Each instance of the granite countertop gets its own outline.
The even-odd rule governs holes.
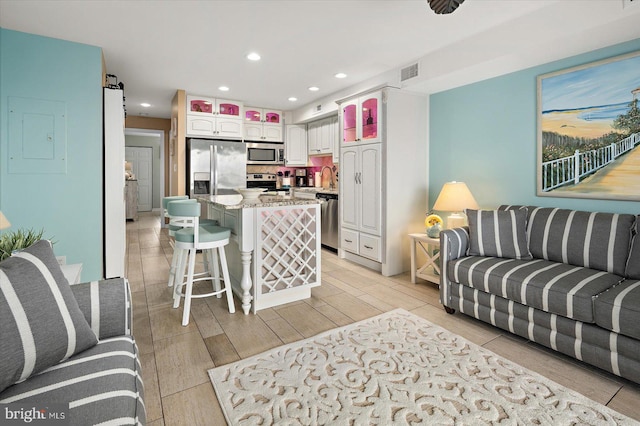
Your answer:
[[[305,199],[288,196],[278,195],[261,195],[258,199],[246,200],[239,194],[235,195],[200,196],[196,199],[205,202],[218,205],[227,210],[250,208],[275,207],[295,205],[301,205],[320,204],[320,200],[312,199]]]
[[[313,193],[333,194],[338,195],[339,192],[337,188],[336,189],[332,189],[319,187],[295,187],[291,189],[294,191]]]

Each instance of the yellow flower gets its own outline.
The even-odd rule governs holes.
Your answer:
[[[430,227],[435,225],[438,224],[442,225],[444,223],[443,222],[442,218],[435,214],[430,214],[432,215],[428,215],[425,219],[425,226]]]

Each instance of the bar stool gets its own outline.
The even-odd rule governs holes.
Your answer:
[[[171,222],[171,217],[168,212],[168,205],[172,202],[190,202],[194,203],[198,200],[192,199],[185,195],[186,196],[171,196],[162,198],[163,212],[162,225],[165,222],[164,217],[169,218],[168,230],[169,242],[173,250],[175,250],[174,239],[173,239],[175,231],[181,229],[185,226],[177,221]],[[168,281],[168,287],[172,287],[174,284],[176,271],[178,264],[177,257],[172,254],[172,257]],[[220,223],[216,220],[210,219],[201,219],[200,224],[203,225],[217,225]],[[208,271],[209,267],[205,258],[205,271]]]
[[[222,297],[222,293],[226,294],[229,312],[234,313],[235,309],[224,247],[229,243],[230,229],[212,225],[200,225],[200,203],[184,202],[170,202],[168,206],[168,212],[174,222],[185,224],[184,228],[174,232],[175,248],[178,259],[178,270],[180,275],[176,271],[176,281],[174,288],[174,309],[180,305],[180,299],[184,296],[182,326],[188,325],[192,298],[200,298],[213,296]],[[197,250],[202,250],[203,257],[207,258],[210,267],[207,275],[196,278],[194,273]],[[212,292],[204,294],[192,294],[194,281],[212,280]],[[185,267],[187,270],[186,281],[183,281]],[[222,270],[222,280],[220,276],[220,265]],[[177,279],[179,275],[181,278],[179,283]]]

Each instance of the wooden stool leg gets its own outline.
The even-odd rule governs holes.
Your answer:
[[[225,252],[225,247],[218,247],[218,251],[222,268],[225,291],[229,310],[230,314],[235,312],[235,306],[231,286]]]
[[[195,248],[189,250],[188,257],[188,270],[187,275],[186,288],[184,294],[185,302],[184,300],[182,325],[187,326],[189,322],[190,309],[191,303],[191,297],[193,286],[193,280],[195,265],[197,251]]]

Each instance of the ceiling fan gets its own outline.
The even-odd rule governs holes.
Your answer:
[[[449,14],[456,10],[465,0],[427,0],[428,3],[432,10],[437,14]]]

